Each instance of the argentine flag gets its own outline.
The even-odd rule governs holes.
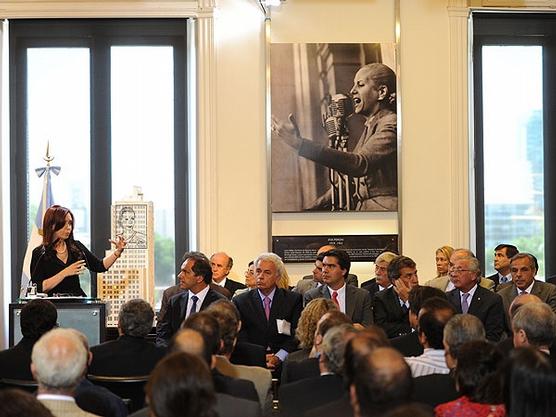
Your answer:
[[[47,209],[54,204],[51,185],[51,172],[58,176],[61,168],[58,166],[49,166],[49,164],[45,167],[34,169],[39,177],[43,177],[43,186],[41,199],[34,223],[33,223],[24,260],[21,280],[20,293],[20,297],[25,297],[27,288],[30,284],[31,278],[30,264],[33,250],[38,246],[42,244],[42,227],[44,215]]]

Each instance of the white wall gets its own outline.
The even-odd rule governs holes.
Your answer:
[[[401,0],[401,56],[402,142],[400,162],[402,166],[401,189],[403,254],[416,259],[422,280],[434,277],[434,249],[445,244],[453,244],[450,234],[449,195],[451,191],[449,177],[449,66],[448,17],[446,0],[425,1]],[[261,13],[258,27],[246,21],[241,36],[217,37],[217,147],[219,166],[217,191],[219,198],[218,247],[233,255],[236,261],[235,273],[241,275],[246,262],[267,248],[267,181],[264,102],[265,90],[264,34]],[[395,42],[395,17],[394,0],[347,0],[340,2],[324,0],[289,0],[271,13],[271,42]],[[323,229],[335,234],[397,233],[397,216],[392,214],[347,213],[343,218],[326,214],[274,214],[272,224],[273,234],[322,234]],[[249,4],[256,10],[255,1],[223,0],[219,2],[220,13],[214,23],[218,34],[220,25],[257,16],[245,12]],[[310,265],[287,265],[294,281],[311,270]],[[372,265],[356,264],[353,269],[363,280],[371,276]]]

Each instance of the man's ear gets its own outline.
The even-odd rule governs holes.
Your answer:
[[[35,363],[31,363],[30,365],[31,373],[35,381],[36,379],[37,381],[36,372],[36,368],[34,364]]]
[[[520,329],[515,332],[514,333],[514,347],[525,346],[529,345],[528,339],[526,333],[523,329]],[[516,338],[519,344],[518,346],[515,346],[515,344]]]

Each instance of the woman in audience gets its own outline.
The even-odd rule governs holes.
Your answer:
[[[449,263],[450,258],[454,249],[449,246],[442,246],[436,250],[436,255],[435,257],[437,273],[437,278],[439,277],[448,275]]]
[[[488,342],[482,341],[474,341],[463,344],[460,349],[457,358],[457,364],[455,372],[456,387],[461,397],[453,401],[439,405],[435,409],[435,417],[505,417],[505,409],[502,401],[500,375],[498,371],[503,356],[496,346]]]
[[[511,353],[504,370],[504,383],[503,394],[507,417],[551,417],[556,415],[556,375],[548,355],[535,349],[529,348],[518,348]]]
[[[318,298],[310,301],[305,307],[301,314],[296,331],[296,338],[298,339],[301,350],[291,353],[290,353],[286,359],[288,361],[300,361],[308,358],[313,346],[317,324],[321,317],[330,310],[336,310],[338,309],[332,300],[323,298]]]
[[[158,363],[152,373],[146,386],[146,393],[152,417],[217,417],[215,406],[216,401],[211,374],[206,364],[199,358],[188,353],[178,352],[168,356]]]
[[[256,283],[255,270],[254,261],[250,261],[248,264],[248,267],[244,274],[245,278],[245,282],[246,288],[236,290],[234,294],[233,293],[233,297],[235,297],[242,293],[249,291],[256,288]]]

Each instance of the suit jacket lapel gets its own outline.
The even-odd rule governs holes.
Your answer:
[[[276,320],[276,319],[279,315],[279,313],[281,310],[284,299],[282,291],[280,288],[276,288],[273,299],[271,305],[270,315],[269,318],[269,323]],[[263,310],[263,315],[264,313],[264,308]]]
[[[189,296],[189,291],[185,291],[185,292],[181,294],[179,302],[180,309],[179,310],[179,322],[181,325],[181,323],[185,318]]]
[[[352,319],[353,321],[353,317],[355,308],[355,299],[354,301],[355,296],[354,291],[355,293],[355,287],[352,288],[350,285],[346,285],[345,290],[345,305],[346,315]]]
[[[452,297],[452,301],[456,308],[459,313],[462,313],[461,300],[460,291],[457,289],[454,290],[450,292],[450,296]]]
[[[477,286],[477,287],[469,305],[469,308],[468,313],[476,312],[479,309],[482,302],[482,291],[480,286]],[[461,304],[461,297],[460,299],[460,306]]]

